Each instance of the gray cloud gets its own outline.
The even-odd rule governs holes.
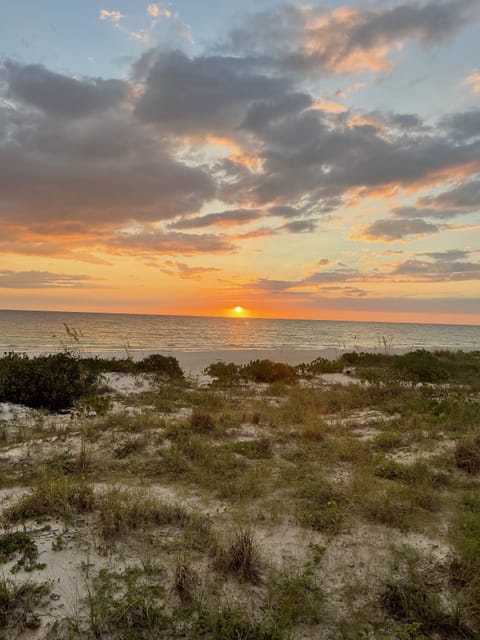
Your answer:
[[[55,225],[62,229],[65,224],[77,223],[77,233],[83,228],[85,232],[123,224],[130,221],[164,220],[196,211],[216,193],[214,179],[201,167],[188,165],[174,158],[171,146],[142,127],[128,114],[120,113],[105,115],[101,114],[85,120],[71,121],[60,120],[37,114],[23,114],[0,108],[0,122],[4,115],[5,133],[0,132],[0,219],[4,223],[27,224],[41,232],[41,225],[49,234]]]
[[[221,269],[210,267],[202,267],[190,266],[184,263],[176,261],[166,261],[163,267],[160,267],[161,271],[168,275],[178,277],[182,279],[193,280],[200,281],[205,274],[222,271]]]
[[[441,124],[455,139],[464,140],[476,138],[480,138],[480,109],[474,109],[459,113],[452,113],[442,119]]]
[[[212,234],[188,234],[180,232],[165,232],[161,230],[152,228],[146,228],[132,233],[119,232],[109,238],[108,242],[113,251],[120,253],[142,253],[146,255],[156,254],[173,255],[191,255],[203,253],[225,253],[234,251],[235,247],[229,240],[221,236]]]
[[[390,242],[401,240],[410,236],[419,236],[438,232],[440,229],[438,225],[426,222],[424,220],[416,218],[408,219],[391,219],[381,219],[376,221],[362,230],[361,237],[370,240],[378,240]]]
[[[468,262],[462,262],[454,260],[437,260],[434,262],[412,259],[399,264],[392,272],[392,276],[414,276],[417,281],[432,282],[464,281],[469,280],[480,280],[480,263]]]
[[[142,121],[155,123],[166,129],[179,135],[229,131],[239,127],[248,116],[248,110],[252,103],[266,101],[265,108],[270,108],[274,116],[279,110],[282,114],[290,109],[297,110],[310,99],[297,93],[289,96],[290,82],[283,78],[268,76],[257,72],[253,61],[244,58],[220,56],[189,58],[180,51],[170,52],[158,52],[145,80],[145,90],[136,107],[136,114]]]
[[[366,69],[382,69],[391,66],[385,57],[390,48],[408,39],[414,40],[425,46],[435,45],[454,35],[462,27],[476,20],[479,14],[479,7],[476,0],[432,0],[428,2],[406,2],[395,5],[371,5],[336,11],[329,11],[320,7],[287,5],[253,15],[243,24],[232,30],[223,46],[224,50],[262,58],[265,64],[287,71],[321,73],[360,71]]]
[[[469,251],[456,249],[451,249],[443,251],[432,251],[423,253],[418,255],[430,257],[436,261],[447,262],[454,262],[466,258],[470,253]]]
[[[7,60],[0,69],[0,76],[7,84],[9,96],[25,104],[41,110],[47,114],[57,117],[73,118],[84,117],[111,107],[125,99],[128,93],[128,84],[120,80],[96,78],[85,80],[78,80],[74,78],[50,71],[41,65],[22,65],[13,61]]]
[[[425,197],[420,199],[420,204],[429,207],[442,209],[445,208],[451,208],[460,213],[468,213],[480,209],[480,179],[473,179],[462,184],[450,190],[444,192],[434,197]]]
[[[230,226],[247,224],[251,222],[259,219],[264,216],[264,211],[257,209],[236,209],[213,213],[180,220],[170,224],[170,228],[181,229],[187,229],[200,228],[213,225]]]
[[[79,288],[95,286],[93,279],[85,275],[72,275],[62,274],[45,271],[22,271],[0,270],[0,288],[19,289],[72,288]]]

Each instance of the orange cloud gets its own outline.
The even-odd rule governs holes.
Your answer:
[[[475,71],[470,74],[470,75],[466,77],[465,82],[470,85],[472,93],[476,94],[480,93],[480,71]]]

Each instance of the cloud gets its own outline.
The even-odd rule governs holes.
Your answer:
[[[220,272],[222,269],[211,267],[192,267],[184,263],[176,261],[166,261],[163,267],[160,267],[161,271],[171,276],[178,277],[182,279],[193,280],[197,281],[201,280],[204,275],[209,273]]]
[[[121,254],[168,255],[192,255],[204,253],[232,253],[236,248],[230,241],[221,236],[213,234],[189,234],[178,232],[165,232],[159,229],[146,227],[132,232],[117,232],[108,239],[108,243],[112,251]]]
[[[118,11],[111,11],[103,9],[99,13],[100,19],[112,22],[116,24],[118,23],[126,17],[125,15]]]
[[[362,239],[372,241],[377,241],[392,242],[405,239],[411,236],[418,237],[436,233],[441,229],[438,225],[426,222],[420,218],[402,219],[387,218],[378,220],[362,229],[360,233],[351,237],[354,239]]]
[[[191,218],[182,219],[171,223],[170,227],[176,229],[189,229],[206,227],[211,225],[226,226],[233,226],[246,224],[259,219],[264,216],[264,212],[258,209],[235,209],[216,213],[212,213]]]
[[[435,260],[434,262],[415,259],[405,261],[399,264],[392,272],[392,276],[413,276],[414,280],[425,282],[440,282],[457,281],[480,280],[480,263],[468,262],[462,262],[454,260],[450,260],[446,256],[445,259]]]
[[[161,17],[166,18],[170,18],[172,14],[170,9],[162,6],[156,3],[152,3],[147,6],[147,12],[151,17],[156,19]]]
[[[35,289],[58,288],[62,289],[69,288],[82,288],[95,286],[93,279],[85,275],[72,275],[62,274],[45,271],[22,271],[0,270],[0,288],[19,289]]]
[[[247,21],[231,31],[224,46],[225,50],[263,58],[264,64],[269,64],[285,71],[316,73],[357,73],[365,70],[382,71],[393,69],[393,63],[387,58],[390,51],[408,40],[416,41],[425,47],[430,47],[451,38],[458,30],[476,20],[480,14],[477,0],[432,0],[428,2],[406,2],[395,5],[369,5],[362,7],[346,7],[330,10],[310,5],[287,5],[252,15]]]
[[[470,252],[465,250],[453,249],[441,251],[432,251],[424,253],[419,255],[430,257],[436,261],[444,262],[448,262],[457,261],[466,258]]]
[[[136,106],[136,114],[142,121],[153,123],[177,135],[206,134],[214,131],[220,133],[226,130],[230,133],[244,121],[249,107],[252,103],[266,101],[268,107],[277,108],[274,101],[286,99],[290,83],[284,79],[257,74],[248,60],[230,57],[202,57],[191,58],[179,51],[162,52],[157,51],[154,63],[150,62],[148,74],[145,81],[145,89]]]
[[[465,82],[470,86],[472,93],[476,94],[480,93],[480,71],[475,70],[470,74],[466,77]]]
[[[7,93],[11,98],[19,101],[24,104],[39,109],[45,113],[56,117],[75,118],[88,116],[94,113],[105,110],[125,100],[128,93],[128,85],[120,80],[95,78],[87,80],[80,80],[64,75],[50,71],[41,65],[22,65],[7,59],[0,68],[0,78],[6,83]]]
[[[85,234],[120,226],[129,221],[159,221],[190,214],[198,210],[215,195],[215,185],[212,177],[201,167],[188,165],[174,158],[171,147],[163,140],[154,136],[151,131],[138,126],[130,113],[119,112],[107,115],[97,114],[95,118],[65,122],[58,119],[30,114],[14,114],[7,125],[9,132],[5,138],[0,135],[0,220],[5,224],[46,226],[48,232],[53,220],[61,227],[66,223],[76,222]]]
[[[480,209],[480,179],[471,179],[449,190],[443,192],[436,196],[425,196],[419,200],[420,205],[431,208],[433,216],[435,211],[449,210],[457,213],[457,214],[474,212]]]
[[[472,109],[464,112],[454,113],[447,116],[440,122],[454,139],[460,141],[480,138],[480,109]]]

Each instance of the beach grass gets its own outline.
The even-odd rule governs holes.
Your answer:
[[[480,505],[477,494],[480,471],[480,438],[478,428],[480,353],[418,352],[403,355],[348,353],[333,361],[320,359],[296,367],[254,358],[247,366],[216,362],[198,379],[185,376],[171,359],[151,358],[138,367],[130,362],[80,358],[77,363],[89,382],[67,414],[56,411],[54,405],[18,409],[18,417],[1,420],[0,475],[6,495],[1,517],[0,560],[7,577],[0,589],[0,622],[7,631],[16,623],[28,637],[30,625],[41,639],[52,631],[41,616],[45,602],[42,573],[58,571],[55,556],[80,587],[73,614],[53,606],[61,591],[53,584],[54,597],[46,604],[59,640],[87,638],[193,638],[288,640],[296,638],[476,638],[480,633],[480,547]],[[26,364],[9,355],[0,366],[0,392],[13,393],[7,367]],[[25,388],[8,399],[19,402],[27,397]],[[52,376],[48,392],[53,399],[57,384]],[[113,374],[105,385],[99,376]],[[17,387],[28,385],[26,374]],[[34,367],[51,366],[39,361]]]

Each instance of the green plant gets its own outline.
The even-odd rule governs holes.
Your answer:
[[[38,628],[40,620],[38,616],[35,612],[35,609],[44,602],[46,597],[50,591],[50,586],[46,583],[36,583],[32,582],[14,583],[1,577],[0,582],[0,629],[12,630],[17,633],[25,629],[34,629]]]
[[[64,476],[53,473],[48,473],[40,477],[37,485],[31,494],[27,495],[16,504],[6,509],[3,514],[3,519],[7,522],[19,522],[34,518],[53,517],[61,517],[66,521],[70,520],[74,512],[87,512],[92,511],[95,503],[95,498],[92,487],[84,482],[76,481]]]
[[[283,640],[284,636],[284,632],[274,624],[266,622],[258,622],[248,617],[242,612],[229,609],[222,609],[215,611],[200,610],[198,618],[193,627],[193,638],[205,638],[209,640]]]
[[[69,353],[64,353],[30,358],[24,354],[9,353],[0,359],[0,400],[13,402],[35,408],[42,408],[51,411],[57,411],[69,408],[84,395],[91,391],[96,377],[83,367],[80,360]]]
[[[291,385],[297,381],[297,374],[295,368],[284,363],[273,362],[267,359],[265,360],[257,360],[251,361],[247,364],[242,366],[240,372],[241,377],[247,380],[259,383],[266,383],[283,382]]]
[[[0,538],[0,563],[3,564],[8,562],[14,558],[19,553],[20,557],[12,569],[12,573],[16,573],[21,569],[29,572],[34,570],[46,568],[44,563],[38,563],[38,559],[39,555],[37,546],[31,535],[25,532],[19,531],[5,533]]]
[[[326,481],[312,479],[304,482],[297,492],[297,498],[295,515],[297,521],[300,526],[311,528],[332,535],[338,534],[343,525],[347,512],[350,501],[344,493]]]

